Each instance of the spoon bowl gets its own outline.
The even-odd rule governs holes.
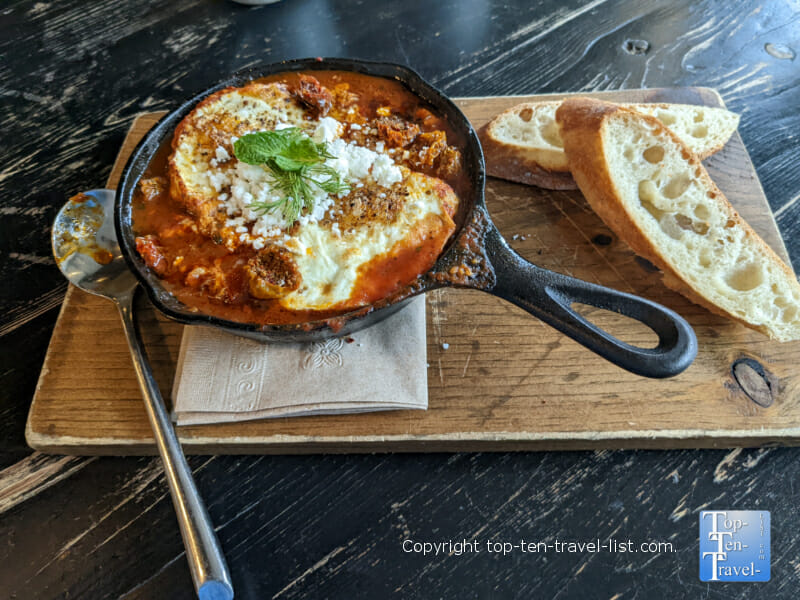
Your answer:
[[[55,259],[62,273],[74,285],[87,292],[114,300],[119,295],[132,292],[138,282],[128,268],[117,241],[113,220],[115,193],[110,190],[100,189],[81,193],[71,198],[57,214],[52,231],[52,246]]]
[[[61,271],[72,284],[87,292],[112,300],[119,310],[130,350],[134,368],[142,391],[148,416],[162,461],[179,524],[196,590],[200,600],[232,600],[233,589],[225,560],[208,514],[194,482],[189,468],[146,357],[133,314],[134,298],[138,282],[129,269],[118,244],[113,218],[114,214],[115,191],[101,189],[78,194],[70,199],[59,212],[54,222],[51,235],[54,258]]]

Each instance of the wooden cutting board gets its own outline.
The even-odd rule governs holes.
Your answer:
[[[519,254],[542,266],[656,300],[688,318],[699,338],[699,354],[690,369],[670,380],[644,380],[612,365],[510,304],[478,291],[442,290],[427,294],[429,410],[295,418],[218,425],[179,427],[179,436],[187,453],[275,453],[572,449],[632,447],[707,447],[798,443],[800,435],[800,343],[779,344],[694,305],[662,285],[659,273],[632,253],[589,208],[579,192],[552,192],[489,178],[487,188],[488,209],[499,228]],[[40,451],[71,454],[151,454],[155,450],[118,316],[113,304],[70,287],[58,318],[31,407],[26,432],[28,444]],[[751,162],[738,133],[723,150],[705,162],[710,174],[737,209],[783,258],[787,254]],[[165,319],[142,300],[141,320],[150,360],[168,402],[183,326]],[[613,91],[590,95],[623,102],[680,102],[722,107],[720,95],[707,88]],[[521,101],[558,98],[563,96],[465,98],[457,101],[477,128],[499,112]],[[642,344],[655,337],[646,327],[596,309],[585,314],[626,341]],[[114,188],[130,151],[160,115],[146,114],[135,119],[110,176],[107,187]]]

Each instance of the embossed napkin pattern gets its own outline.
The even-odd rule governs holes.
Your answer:
[[[295,344],[264,344],[205,327],[187,326],[184,330],[173,389],[173,419],[179,425],[231,422],[265,418],[427,408],[427,390],[425,297],[414,300],[398,313],[371,327],[351,335],[352,343],[340,338],[317,343]]]

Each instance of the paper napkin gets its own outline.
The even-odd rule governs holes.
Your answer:
[[[427,389],[425,299],[421,296],[384,321],[348,336],[315,343],[265,344],[202,326],[186,326],[184,330],[173,389],[173,420],[180,425],[232,422],[266,418],[427,408]]]

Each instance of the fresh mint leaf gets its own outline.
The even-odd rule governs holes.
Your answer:
[[[325,158],[320,155],[318,146],[308,137],[304,136],[301,138],[292,138],[289,142],[285,150],[281,152],[281,156],[304,164],[314,164],[319,162]]]
[[[308,163],[306,162],[302,162],[292,158],[281,155],[273,158],[275,164],[279,168],[285,171],[299,171],[306,167]]]
[[[284,193],[284,198],[274,202],[253,203],[250,207],[258,212],[268,212],[279,208],[288,222],[292,223],[298,219],[303,210],[313,208],[313,195],[312,184],[330,194],[341,194],[349,191],[349,187],[335,170],[323,162],[327,159],[335,159],[325,143],[316,143],[298,128],[293,127],[274,131],[257,132],[244,135],[234,143],[234,154],[238,160],[249,164],[260,165],[269,172],[275,180],[275,185]]]
[[[282,154],[285,152],[289,142],[288,136],[282,135],[280,131],[266,131],[246,134],[237,140],[234,144],[234,154],[238,160],[250,164],[256,165],[266,163],[269,159]]]

